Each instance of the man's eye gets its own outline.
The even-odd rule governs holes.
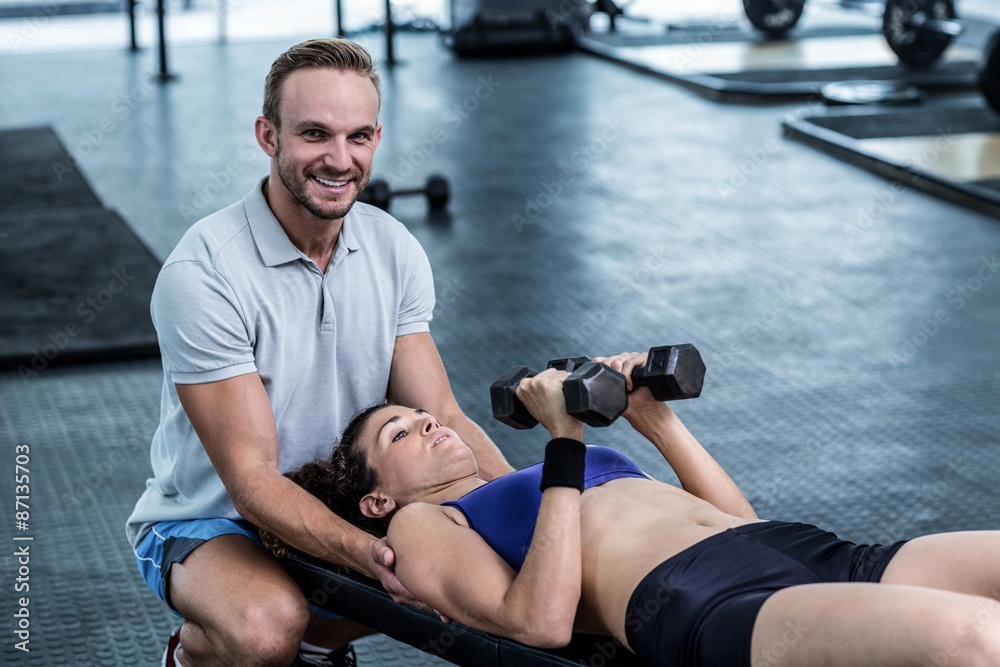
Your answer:
[[[311,129],[303,132],[304,135],[311,138],[315,138],[320,136],[320,130]]]
[[[408,433],[404,430],[401,430],[392,436],[391,442],[395,442],[404,437]]]

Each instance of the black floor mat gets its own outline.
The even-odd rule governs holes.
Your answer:
[[[0,155],[3,159],[0,163],[0,212],[15,209],[57,205],[66,206],[102,206],[100,202],[76,167],[74,161],[50,127],[39,127],[1,131],[0,136]]]
[[[75,167],[66,166],[68,157],[53,133],[48,128],[0,132],[0,146],[12,149],[5,155],[4,178],[0,178],[0,287],[4,300],[3,316],[0,320],[0,367],[16,367],[23,377],[32,377],[54,364],[156,355],[158,351],[156,336],[149,317],[149,300],[160,264],[116,212],[104,208]]]
[[[985,213],[1000,217],[1000,115],[989,109],[979,97],[932,101],[916,106],[896,108],[876,107],[844,107],[798,118],[788,118],[783,125],[786,136],[816,147],[841,159],[889,178]]]

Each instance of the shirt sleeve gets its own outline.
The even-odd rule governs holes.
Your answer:
[[[415,237],[409,236],[408,243],[404,245],[402,267],[402,290],[396,336],[427,332],[430,330],[429,324],[432,318],[435,305],[435,297],[432,270],[425,252]]]
[[[222,380],[256,371],[253,349],[238,300],[228,281],[212,266],[200,261],[180,261],[165,266],[158,276],[152,297],[151,312],[159,343],[164,370],[176,384],[195,384]]]

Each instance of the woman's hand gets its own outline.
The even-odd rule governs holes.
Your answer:
[[[535,376],[521,380],[516,389],[517,396],[533,416],[548,430],[552,438],[564,437],[581,440],[583,433],[583,423],[567,414],[562,384],[569,373],[553,369],[547,369]]]
[[[623,353],[612,357],[594,357],[593,361],[602,363],[621,373],[626,377],[628,396],[628,407],[622,416],[638,429],[638,424],[648,421],[652,418],[661,418],[673,412],[670,407],[654,398],[647,387],[633,387],[631,375],[634,369],[645,365],[648,353]]]

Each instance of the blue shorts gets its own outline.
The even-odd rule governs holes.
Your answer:
[[[784,588],[800,584],[842,582],[878,582],[894,555],[905,542],[888,545],[859,545],[842,540],[835,535],[805,523],[763,522],[745,525],[713,535],[665,561],[645,577],[632,594],[627,611],[625,632],[631,648],[650,665],[688,665],[706,667],[749,667],[751,663],[751,643],[753,628],[758,612],[770,595]]]
[[[172,566],[183,561],[192,552],[207,541],[219,536],[233,534],[245,536],[263,549],[263,545],[256,527],[246,521],[221,518],[158,522],[153,525],[135,549],[136,560],[140,573],[147,584],[168,606],[175,615],[180,616],[169,599],[168,577]],[[342,617],[310,604],[311,612],[330,618]]]

